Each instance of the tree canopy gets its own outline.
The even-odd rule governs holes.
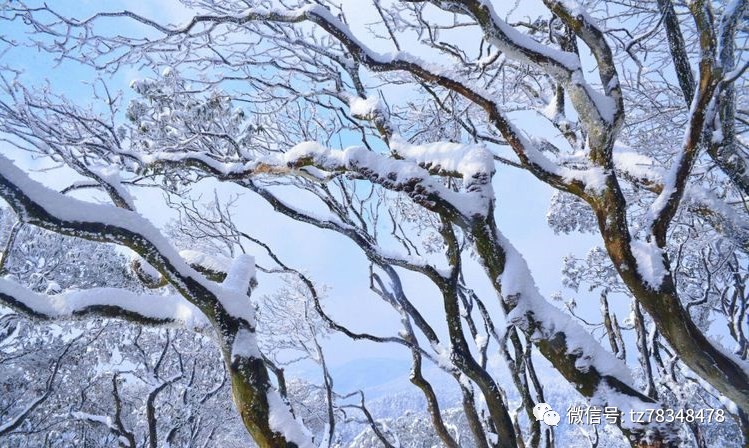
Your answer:
[[[745,1],[543,1],[510,5],[490,0],[374,0],[370,2],[181,0],[179,9],[190,17],[178,23],[128,9],[82,15],[58,5],[8,0],[2,7],[0,115],[0,194],[9,208],[0,267],[0,303],[23,315],[54,325],[72,320],[82,327],[53,344],[68,349],[114,319],[135,323],[126,330],[140,336],[141,326],[171,328],[151,333],[153,355],[133,355],[144,377],[146,417],[142,438],[121,418],[120,373],[111,376],[112,417],[75,410],[74,420],[102,425],[124,446],[188,443],[156,423],[156,397],[163,389],[194,402],[193,410],[220,396],[221,375],[204,366],[222,364],[240,420],[257,445],[310,447],[342,445],[345,425],[356,421],[368,428],[355,442],[400,446],[422,426],[442,446],[552,447],[555,431],[532,414],[550,388],[539,379],[539,370],[549,370],[589,405],[624,411],[610,431],[581,429],[592,446],[707,446],[734,430],[749,441],[749,323],[747,281],[749,241],[749,112],[747,90],[749,11]],[[372,294],[393,310],[398,333],[360,331],[325,305],[326,287],[291,255],[283,257],[274,243],[251,234],[247,220],[267,220],[270,214],[328,232],[357,249],[369,273],[357,279],[362,294]],[[553,298],[542,293],[524,256],[498,223],[515,212],[496,191],[512,171],[529,174],[529,181],[553,189],[546,222],[557,234],[592,234],[597,244],[583,257],[571,255],[563,260],[564,292]],[[424,415],[383,420],[369,411],[362,393],[338,389],[324,353],[329,336],[389,345],[411,357],[410,381],[422,395]],[[53,62],[95,72],[87,98],[70,94],[17,60],[20,51],[34,51]],[[726,421],[631,420],[630,410],[719,409]],[[288,382],[283,369],[295,359],[310,359],[321,371],[319,385]],[[460,392],[459,408],[445,411],[443,393],[425,371],[435,365]],[[51,237],[65,240],[52,244],[66,269],[53,270],[32,246]],[[24,167],[38,159],[71,178],[64,188]],[[19,428],[38,405],[0,415],[0,427]],[[437,317],[423,305],[422,294],[441,306]],[[205,384],[183,383],[191,367]],[[209,340],[219,348],[221,362],[210,358]],[[128,91],[120,91],[121,76],[134,77]],[[255,293],[264,281],[274,286],[271,294]],[[317,255],[336,258],[334,246]],[[508,187],[522,198],[524,184]],[[169,225],[155,224],[167,214]]]

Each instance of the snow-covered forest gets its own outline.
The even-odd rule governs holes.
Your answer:
[[[746,0],[119,0],[103,2],[0,0],[0,447],[522,447],[727,448],[749,446],[749,9]]]

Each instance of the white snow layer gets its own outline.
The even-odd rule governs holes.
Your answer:
[[[242,254],[235,258],[228,272],[225,280],[221,285],[222,289],[222,293],[218,295],[218,299],[229,314],[243,319],[249,324],[254,325],[255,321],[255,315],[249,294],[249,289],[256,273],[254,256]]]
[[[358,97],[351,97],[349,100],[349,106],[353,116],[365,118],[371,118],[385,109],[379,97],[373,96],[365,99]]]
[[[249,358],[255,358],[259,359],[261,356],[258,346],[255,332],[242,328],[237,334],[232,345],[232,358],[236,357]]]
[[[542,332],[541,337],[548,338],[559,332],[565,335],[568,354],[574,354],[579,356],[575,367],[584,372],[593,367],[602,375],[612,376],[627,384],[635,384],[631,372],[625,363],[603,348],[599,342],[578,323],[562,311],[551,304],[542,297],[532,277],[526,262],[522,256],[499,231],[498,238],[506,254],[505,269],[500,278],[502,294],[506,297],[517,296],[518,304],[508,316],[508,320],[522,326],[527,320],[526,314],[531,313],[538,326],[537,331]]]
[[[311,434],[301,421],[296,419],[292,414],[288,405],[282,399],[279,393],[274,388],[269,388],[267,395],[270,410],[269,423],[271,429],[284,435],[287,440],[298,445],[299,448],[314,448]]]
[[[440,181],[431,177],[428,171],[411,160],[398,160],[382,154],[371,151],[363,147],[349,147],[342,151],[328,149],[315,142],[305,142],[297,145],[284,154],[284,163],[292,165],[303,159],[313,159],[320,168],[329,171],[351,170],[364,172],[376,182],[386,184],[393,188],[417,185],[421,186],[420,200],[429,201],[429,195],[433,195],[447,202],[465,217],[487,214],[492,192],[491,188],[476,188],[476,180],[472,177],[464,180],[465,186],[472,190],[456,192],[447,187]],[[448,144],[413,147],[412,151],[425,161],[436,155],[434,160],[442,162],[453,168],[466,169],[463,174],[475,175],[477,167],[482,164],[475,159],[485,160],[483,156],[478,156],[478,148],[466,149],[465,145]],[[454,157],[447,157],[445,150],[454,151]],[[461,156],[474,161],[461,161]]]
[[[39,313],[52,318],[72,317],[77,313],[95,306],[112,306],[153,319],[174,321],[188,328],[206,328],[209,324],[204,315],[193,305],[179,295],[163,295],[141,294],[119,288],[95,288],[84,290],[73,290],[54,295],[38,294],[7,278],[0,278],[0,293],[11,297],[23,305]]]
[[[636,240],[631,241],[632,252],[637,262],[637,267],[638,273],[649,286],[655,290],[659,289],[664,278],[668,272],[663,261],[663,251],[657,247],[656,242],[647,242]]]
[[[476,175],[485,174],[491,175],[495,171],[493,156],[488,150],[481,146],[448,142],[440,142],[418,145],[411,144],[401,137],[397,135],[391,139],[391,149],[404,158],[413,161],[422,166],[438,168],[442,171],[460,173],[467,182]]]
[[[183,250],[178,253],[186,262],[192,266],[199,266],[204,269],[216,272],[221,272],[226,273],[230,270],[232,263],[231,259],[219,254],[211,255],[199,251],[191,250]]]

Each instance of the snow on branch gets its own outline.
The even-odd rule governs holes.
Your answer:
[[[152,166],[177,164],[198,167],[224,179],[246,179],[256,176],[294,174],[306,175],[309,168],[325,171],[331,175],[338,173],[350,174],[365,178],[388,189],[407,193],[411,199],[431,210],[447,211],[452,214],[458,214],[466,220],[477,215],[484,216],[489,210],[490,201],[494,198],[489,181],[494,170],[490,152],[480,147],[455,144],[435,144],[419,148],[401,144],[397,148],[421,154],[413,160],[403,160],[355,146],[340,150],[329,149],[315,142],[303,142],[293,147],[281,156],[268,156],[244,163],[223,163],[199,153],[183,153],[161,152],[140,157],[144,164]],[[433,178],[429,170],[422,167],[421,163],[434,164],[439,162],[447,169],[460,171],[464,181],[463,190],[456,192],[437,179]],[[427,159],[438,155],[441,161]]]
[[[524,328],[533,328],[537,333],[533,337],[538,339],[553,340],[556,332],[564,335],[567,353],[578,356],[576,367],[583,372],[593,368],[602,375],[613,377],[625,384],[635,384],[631,374],[625,363],[603,348],[599,342],[585,330],[571,317],[549,303],[540,293],[525,260],[504,235],[497,231],[499,241],[506,255],[505,269],[500,278],[502,293],[507,298],[518,302],[508,316],[508,320]]]
[[[466,189],[471,190],[470,185],[475,185],[479,188],[487,184],[489,178],[494,172],[494,161],[491,153],[482,146],[447,142],[439,142],[416,145],[411,144],[401,137],[396,135],[391,141],[390,149],[398,156],[417,163],[436,174],[450,175],[463,178],[466,183]]]
[[[223,282],[232,266],[232,260],[220,254],[208,254],[193,250],[182,250],[179,254],[192,268],[205,275],[210,279]]]
[[[577,54],[556,49],[540,43],[529,36],[522,33],[502,19],[488,0],[431,0],[435,5],[448,11],[463,13],[473,17],[480,25],[489,41],[510,58],[539,67],[563,85],[568,90],[570,98],[587,130],[593,148],[605,145],[612,130],[620,124],[623,117],[623,106],[613,63],[609,49],[600,30],[596,35],[590,20],[579,19],[579,13],[574,20],[579,22],[578,31],[584,28],[589,31],[580,36],[590,37],[590,33],[596,36],[596,40],[584,38],[586,43],[594,45],[593,50],[599,63],[606,62],[606,66],[601,69],[602,79],[609,81],[604,83],[605,93],[599,92],[585,80],[580,60]],[[557,13],[566,12],[566,16],[571,17],[569,11],[559,2],[547,1],[547,6]],[[619,92],[617,97],[609,96]],[[600,57],[608,53],[608,58]]]
[[[290,410],[289,406],[282,398],[278,391],[271,387],[266,393],[269,406],[269,424],[272,429],[283,435],[289,441],[294,443],[300,448],[314,448],[315,446],[312,442],[312,434],[300,419],[296,418]]]
[[[351,113],[354,117],[367,120],[375,120],[379,119],[384,121],[388,119],[388,113],[384,103],[381,99],[375,96],[371,96],[366,98],[351,96],[348,101]]]
[[[749,238],[749,223],[723,200],[719,198],[713,192],[694,184],[690,184],[685,186],[684,201],[689,207],[690,211],[695,213],[706,219],[712,227],[735,242],[747,251]],[[664,179],[669,176],[669,171],[662,167],[657,161],[652,158],[636,152],[629,148],[618,144],[613,154],[613,159],[617,172],[637,186],[644,188],[660,196],[664,188]]]
[[[285,161],[290,167],[304,166],[311,162],[321,169],[328,171],[353,171],[388,189],[407,192],[414,201],[434,210],[442,208],[446,205],[451,209],[459,211],[462,216],[469,218],[475,215],[484,215],[488,212],[491,190],[487,188],[482,189],[484,194],[477,195],[471,194],[470,184],[475,181],[476,172],[465,172],[461,174],[471,174],[471,178],[464,178],[464,191],[456,192],[448,188],[441,182],[432,178],[428,171],[411,161],[394,159],[371,151],[362,147],[350,147],[342,151],[330,150],[314,143],[301,143],[285,154]],[[469,152],[464,150],[462,145],[455,144],[448,148],[452,158],[460,163]],[[493,172],[493,163],[490,165],[483,164],[481,169],[490,171],[482,173],[484,186]],[[490,156],[484,149],[484,159]]]
[[[215,305],[220,295],[224,293],[220,286],[208,280],[186,263],[156,227],[138,213],[113,206],[91,203],[68,197],[46,187],[31,179],[8,159],[0,154],[0,194],[16,212],[21,220],[59,233],[63,233],[96,241],[111,242],[129,247],[137,252],[163,275],[186,297],[202,309]]]
[[[84,421],[91,423],[100,424],[115,432],[119,430],[115,425],[111,417],[103,415],[100,415],[77,411],[74,411],[71,415],[74,419]]]
[[[249,297],[250,288],[254,285],[256,270],[254,257],[245,254],[241,254],[234,259],[222,284],[222,293],[218,295],[218,300],[230,315],[241,318],[246,322],[254,326],[255,320],[255,313]]]
[[[43,319],[50,319],[72,318],[92,314],[125,318],[149,324],[168,324],[182,326],[192,329],[199,330],[209,327],[207,319],[196,307],[179,295],[163,295],[141,294],[119,288],[95,288],[84,290],[73,290],[54,295],[49,295],[36,293],[7,278],[0,278],[0,301],[29,315]]]
[[[573,318],[548,302],[539,292],[526,261],[503,234],[497,230],[496,239],[505,255],[504,270],[497,280],[503,295],[511,310],[507,316],[507,320],[530,334],[531,339],[539,349],[569,381],[577,386],[578,391],[595,402],[608,406],[621,404],[623,409],[637,409],[658,406],[654,400],[640,393],[626,363],[607,350]],[[622,428],[626,433],[634,434],[648,429],[636,423],[623,423]],[[664,433],[671,433],[670,429],[664,425]]]

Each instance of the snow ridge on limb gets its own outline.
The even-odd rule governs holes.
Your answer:
[[[249,291],[256,281],[255,277],[256,271],[254,257],[246,254],[241,254],[234,259],[221,285],[223,290],[218,297],[224,308],[232,315],[242,319],[254,327],[255,323],[255,317],[254,308],[250,300]]]
[[[441,151],[447,164],[463,170],[460,174],[464,181],[463,191],[456,192],[445,186],[442,182],[431,177],[430,171],[414,160],[407,158],[401,160],[371,151],[363,147],[350,147],[342,151],[327,149],[316,143],[306,142],[296,146],[284,154],[284,161],[289,167],[298,168],[311,164],[320,169],[331,172],[354,172],[393,191],[405,191],[414,201],[432,209],[448,207],[465,218],[469,218],[475,215],[484,215],[488,212],[490,202],[493,197],[488,181],[493,173],[493,163],[486,163],[492,155],[485,149],[457,144],[440,144],[424,147],[421,153],[427,157]],[[480,162],[475,164],[467,160],[476,157]],[[415,147],[402,145],[394,147],[404,149]],[[474,194],[480,189],[481,194]]]
[[[227,274],[231,269],[233,260],[220,254],[208,254],[193,250],[183,250],[178,253],[192,268],[201,273],[211,280],[218,282],[223,282],[226,278]]]
[[[137,252],[152,266],[168,278],[173,285],[195,305],[208,315],[214,314],[211,308],[225,291],[217,284],[207,279],[187,264],[156,227],[138,213],[128,210],[107,205],[90,203],[63,195],[31,179],[8,159],[0,154],[0,193],[13,208],[22,220],[56,232],[69,234],[87,239],[115,243],[129,247]]]
[[[515,306],[506,316],[511,323],[524,329],[533,331],[532,338],[536,340],[545,339],[553,339],[556,333],[564,333],[568,354],[580,355],[576,367],[583,373],[594,367],[600,374],[613,377],[626,384],[633,384],[634,380],[627,365],[604,348],[572,318],[543,298],[537,287],[524,258],[498,230],[498,238],[505,253],[505,268],[499,280],[501,285],[502,293]]]
[[[493,175],[495,171],[495,166],[492,154],[484,146],[446,142],[437,142],[418,145],[409,143],[399,135],[395,135],[391,140],[390,147],[396,158],[400,157],[414,162],[426,169],[431,173],[439,175],[461,177],[465,184],[465,190],[479,192],[490,200],[493,196],[493,192],[488,181]]]
[[[319,180],[325,180],[337,174],[348,174],[366,178],[391,190],[405,192],[416,202],[431,210],[437,209],[459,215],[466,219],[476,215],[486,215],[493,197],[490,181],[494,168],[491,152],[481,146],[452,143],[437,143],[419,146],[411,145],[401,141],[393,146],[395,157],[374,152],[366,148],[355,146],[340,150],[329,149],[315,142],[302,142],[291,148],[281,156],[267,156],[242,163],[222,163],[198,153],[157,153],[138,157],[146,166],[172,165],[197,167],[226,180],[238,180],[261,176],[297,174],[307,176],[310,168],[323,171],[324,176],[315,176]],[[439,180],[432,177],[433,171],[437,174],[448,171],[464,180],[462,191],[455,191],[447,187]]]
[[[147,220],[139,214],[128,210],[106,205],[90,203],[66,196],[48,188],[30,178],[9,159],[0,154],[0,193],[16,212],[21,220],[61,233],[66,233],[89,239],[115,243],[134,247],[149,263],[161,272],[167,267],[175,276],[188,277],[199,282],[207,288],[211,288],[208,282],[186,264],[159,231]]]
[[[660,403],[641,393],[635,385],[635,381],[627,364],[602,347],[598,341],[570,316],[548,302],[540,293],[524,258],[500,231],[496,229],[496,242],[504,256],[503,270],[496,281],[508,312],[506,320],[530,335],[530,339],[559,372],[583,395],[595,403],[607,406],[616,406],[626,403],[634,409],[659,407]],[[625,434],[641,441],[646,433],[659,432],[659,440],[676,445],[679,441],[678,431],[670,424],[639,424],[633,423],[619,426]]]
[[[27,314],[38,318],[52,320],[56,319],[81,317],[90,314],[109,316],[128,316],[133,320],[152,324],[181,326],[198,331],[205,329],[210,325],[204,314],[196,307],[181,296],[175,295],[162,295],[140,294],[121,288],[97,288],[67,291],[57,295],[49,295],[36,293],[7,278],[0,278],[0,296],[3,302],[7,303]]]
[[[268,394],[268,401],[270,409],[270,420],[269,418],[270,427],[279,433],[284,434],[287,440],[295,444],[300,448],[315,448],[315,444],[312,441],[312,435],[300,419],[297,419],[290,411],[290,407],[275,389],[269,387]]]

